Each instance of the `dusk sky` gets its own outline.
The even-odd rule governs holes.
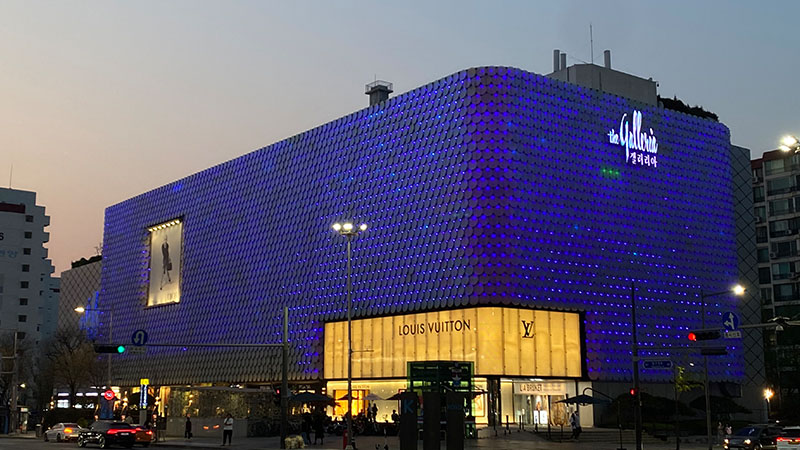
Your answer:
[[[552,72],[552,49],[566,51],[569,65],[590,61],[589,24],[594,28],[594,62],[602,65],[603,49],[611,49],[613,68],[658,81],[660,96],[673,96],[716,113],[731,130],[732,143],[750,148],[754,158],[775,147],[783,134],[800,134],[800,106],[797,81],[800,70],[800,1],[484,1],[408,1],[396,2],[314,1],[61,1],[1,0],[0,5],[0,186],[7,187],[13,164],[12,188],[35,191],[51,218],[49,250],[58,275],[72,261],[93,255],[102,238],[105,207],[366,107],[364,85],[376,78],[393,82],[396,95],[465,68],[490,65],[512,66],[542,74]]]

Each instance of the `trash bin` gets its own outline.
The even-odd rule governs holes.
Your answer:
[[[37,438],[42,438],[43,434],[43,428],[42,424],[36,424],[35,429],[35,434]]]

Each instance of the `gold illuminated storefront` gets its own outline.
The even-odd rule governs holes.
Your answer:
[[[382,400],[406,389],[407,366],[410,361],[468,361],[473,363],[475,387],[480,394],[476,396],[473,411],[478,423],[486,423],[489,407],[487,393],[494,380],[502,395],[502,408],[498,412],[499,417],[507,416],[515,424],[518,420],[532,424],[540,419],[551,420],[549,412],[558,408],[548,396],[556,396],[560,399],[577,389],[576,382],[582,375],[581,315],[575,313],[503,307],[474,307],[470,308],[352,320],[353,352],[352,368],[354,409],[357,413],[374,404],[378,407],[378,420],[389,418],[397,402]],[[338,399],[346,395],[347,361],[347,321],[325,323],[324,377],[328,382],[327,391]],[[346,402],[342,400],[332,412],[337,416],[346,412]],[[540,383],[537,393],[531,383]],[[371,395],[374,400],[362,400]]]

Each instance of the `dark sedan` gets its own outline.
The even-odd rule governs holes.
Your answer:
[[[129,424],[122,422],[99,421],[92,424],[91,428],[80,432],[78,438],[78,446],[83,447],[90,443],[96,444],[103,448],[113,445],[117,445],[130,448],[134,445],[136,438],[136,429]]]
[[[726,450],[740,449],[745,450],[774,450],[776,447],[776,440],[782,430],[777,427],[765,425],[751,425],[738,430],[731,436],[725,439],[723,447]]]

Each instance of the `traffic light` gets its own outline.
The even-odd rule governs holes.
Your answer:
[[[637,390],[636,388],[631,388],[629,392],[631,396],[636,396],[638,391]]]
[[[696,331],[689,332],[687,337],[691,341],[697,341],[712,340],[721,338],[721,332],[718,330],[694,330]]]
[[[109,345],[95,344],[94,349],[96,353],[116,353],[120,354],[125,353],[126,349],[124,345]]]
[[[701,349],[701,355],[708,356],[723,356],[728,354],[726,347],[707,347]]]

